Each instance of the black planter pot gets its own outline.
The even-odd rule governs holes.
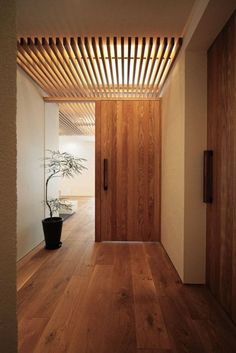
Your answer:
[[[50,218],[45,218],[42,222],[45,240],[45,248],[48,249],[55,249],[60,248],[62,244],[61,239],[61,233],[62,229],[63,221],[61,217],[54,217]]]

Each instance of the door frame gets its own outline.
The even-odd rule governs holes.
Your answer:
[[[100,242],[101,240],[101,186],[102,182],[101,167],[101,101],[96,101],[95,104],[95,242]]]

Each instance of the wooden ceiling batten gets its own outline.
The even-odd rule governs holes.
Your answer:
[[[115,63],[116,72],[117,84],[117,90],[118,94],[120,94],[120,90],[119,75],[118,57],[117,48],[117,37],[114,37],[113,40],[114,49]]]
[[[57,38],[56,41],[56,45],[61,55],[61,56],[67,65],[68,69],[67,71],[68,77],[69,77],[73,80],[70,81],[73,81],[73,87],[77,88],[81,95],[83,96],[83,91],[82,93],[80,81],[78,76],[73,68],[73,65],[71,65],[70,56],[70,55],[66,50],[64,44],[63,46],[59,38]]]
[[[124,63],[124,37],[121,37],[120,43],[122,44],[120,44],[121,48],[121,64],[122,72],[121,77],[122,87],[124,87],[125,82]]]
[[[89,60],[86,59],[86,55],[84,49],[83,43],[81,38],[79,37],[77,41],[77,43],[83,63],[86,69],[86,71],[88,75],[90,82],[94,90],[95,94],[97,94],[97,88],[96,84],[95,79],[89,66]]]
[[[132,38],[130,37],[128,37],[128,56],[127,71],[127,82],[128,86],[130,82],[130,78],[131,62],[131,50]]]
[[[44,71],[41,66],[41,64],[34,55],[32,51],[30,49],[27,42],[23,39],[21,39],[20,43],[17,44],[18,54],[20,61],[24,63],[24,64],[31,73],[32,71],[32,78],[36,77],[39,83],[39,84],[42,88],[44,87],[51,92],[54,92],[55,95],[57,95],[56,84],[55,86],[52,80],[46,75],[45,75]],[[24,66],[21,67],[24,68]]]
[[[158,51],[156,55],[157,55],[158,61],[156,62],[154,62],[154,67],[152,71],[150,73],[151,78],[150,87],[147,87],[147,90],[151,90],[152,93],[153,91],[154,85],[157,77],[160,71],[159,71],[162,67],[165,53],[168,46],[168,39],[166,38],[165,37],[162,43],[161,44],[161,48],[159,45],[158,48],[156,48]],[[158,54],[160,55],[158,58]],[[156,63],[156,68],[155,66]]]
[[[101,37],[47,38],[20,38],[17,42],[18,53],[17,62],[50,97],[67,97],[83,99],[126,98],[157,98],[179,52],[182,42],[182,38],[138,37],[115,37]]]
[[[61,111],[60,112],[60,126],[62,123],[62,125],[64,124],[65,125],[72,130],[74,134],[81,135],[81,130],[77,127],[76,126],[76,125],[72,123],[70,119]]]
[[[106,62],[103,49],[103,41],[102,37],[99,37],[98,40],[99,48],[102,61],[104,73],[105,73],[106,85],[106,87],[109,93],[110,93],[110,88],[108,75],[108,71],[106,66]]]
[[[97,87],[98,85],[98,90],[101,91],[100,83],[99,81],[95,67],[94,61],[92,57],[92,55],[90,51],[89,45],[89,41],[87,37],[85,37],[85,46],[88,58],[89,58],[89,62],[91,66],[93,75],[96,81]]]
[[[135,37],[134,52],[134,59],[133,70],[132,85],[131,84],[132,89],[134,89],[135,83],[136,70],[137,62],[138,46],[139,42],[139,38],[137,37]],[[135,96],[136,98],[136,95]]]
[[[90,102],[72,103],[65,103],[63,102],[59,104],[60,129],[61,134],[68,134],[68,130],[70,135],[95,135],[95,103]],[[65,132],[65,125],[67,130]]]
[[[153,38],[149,38],[148,50],[145,66],[144,70],[143,79],[141,86],[141,89],[143,89],[145,82],[148,69],[148,67],[150,63],[150,59],[153,46]]]
[[[95,93],[93,88],[90,82],[89,77],[84,68],[82,60],[80,57],[80,55],[78,47],[74,38],[71,38],[70,40],[70,44],[74,54],[74,56],[73,60],[75,60],[76,61],[83,76],[86,84],[87,86],[88,95],[91,96],[95,96]]]
[[[78,82],[78,87],[81,92],[81,96],[87,97],[86,96],[86,87],[85,82],[82,75],[81,71],[78,68],[78,66],[74,59],[74,57],[72,49],[69,42],[68,42],[66,38],[63,38],[63,45],[65,48],[69,57],[70,63],[71,64],[73,68],[75,73],[77,74],[79,83]]]
[[[55,82],[58,93],[62,94],[61,87],[62,89],[61,81],[59,76],[60,76],[58,69],[55,67],[52,68],[51,66],[51,62],[50,58],[47,54],[43,49],[39,40],[36,37],[34,41],[30,38],[28,38],[28,44],[31,50],[33,51],[40,61],[44,61],[46,66],[46,68],[54,81]]]
[[[105,83],[99,59],[97,47],[98,47],[97,44],[95,37],[92,37],[91,42],[92,42],[92,46],[95,59],[97,65],[98,71],[102,84],[103,89],[102,90],[102,96],[104,96],[104,93],[107,97],[107,93],[105,89]]]
[[[108,54],[109,68],[111,76],[112,86],[113,92],[114,90],[115,84],[113,71],[112,64],[111,48],[110,43],[110,38],[108,37],[107,36],[106,41],[107,50]]]

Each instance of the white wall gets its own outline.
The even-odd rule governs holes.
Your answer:
[[[206,223],[206,207],[202,200],[203,177],[203,152],[206,148],[207,90],[206,53],[184,51],[175,66],[168,84],[163,93],[162,102],[162,224],[162,242],[181,278],[186,283],[205,283],[205,245]]]
[[[60,194],[63,196],[95,196],[95,141],[94,136],[59,136],[59,148],[61,152],[67,152],[75,155],[81,158],[87,159],[86,165],[87,169],[81,174],[69,179],[65,178],[60,180]]]
[[[185,56],[182,55],[174,69],[167,88],[164,93],[162,99],[162,164],[161,207],[161,240],[163,245],[171,259],[182,280],[184,276],[184,162],[185,140],[184,136],[185,132],[185,72]]]
[[[41,92],[38,88],[19,67],[17,70],[17,234],[17,259],[22,257],[43,240],[43,234],[41,221],[44,217],[44,207],[43,203],[44,197],[44,170],[43,166],[44,148],[44,103]]]
[[[188,51],[188,47],[202,16],[205,12],[209,2],[208,0],[203,0],[196,3],[186,31],[185,40],[181,53],[163,91],[163,112],[162,149],[163,153],[162,166],[162,242],[181,278],[186,283],[205,283],[205,248],[206,226],[206,208],[202,201],[203,150],[206,149],[207,89],[206,51]]]
[[[43,99],[43,93],[37,85],[19,68],[17,70],[17,258],[20,259],[36,246],[43,240],[43,232],[41,222],[45,215],[43,202],[44,198],[44,188],[45,178],[43,164],[43,160],[45,152],[45,147],[58,149],[58,108],[53,104],[45,105]]]

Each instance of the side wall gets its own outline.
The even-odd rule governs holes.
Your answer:
[[[206,54],[202,52],[194,52],[184,51],[175,66],[162,97],[162,217],[162,230],[161,237],[163,245],[166,250],[184,283],[205,283],[205,258],[206,208],[202,200],[203,151],[206,147]]]
[[[43,100],[43,93],[37,85],[19,68],[17,70],[17,194],[18,198],[17,203],[17,258],[20,259],[36,246],[43,240],[43,234],[41,222],[45,215],[44,202],[44,189],[45,175],[43,165],[43,160],[45,153],[45,149],[58,149],[59,123],[59,117],[58,106],[55,104],[45,104]],[[58,183],[53,183],[51,191],[51,196],[56,197],[58,194]]]
[[[162,143],[161,192],[161,240],[163,245],[171,259],[181,278],[183,279],[184,273],[184,264],[183,260],[184,254],[184,148],[185,120],[184,122],[185,108],[185,58],[183,54],[174,68],[171,79],[162,97]]]
[[[1,352],[8,353],[17,353],[17,335],[16,312],[16,27],[15,18],[16,14],[15,7],[15,1],[11,0],[2,0],[0,3],[0,78],[0,109],[1,113],[0,126],[0,193],[1,197],[0,210],[0,219],[1,227],[0,238],[1,242],[0,251],[0,340]]]
[[[20,68],[17,71],[17,193],[18,197],[17,206],[17,228],[18,232],[17,247],[17,258],[20,259],[43,240],[43,235],[41,221],[44,217],[44,207],[43,203],[44,197],[44,170],[43,166],[44,148],[44,103],[41,92],[33,82],[27,76]]]
[[[185,200],[184,231],[185,235],[184,239],[184,283],[205,283],[205,261],[206,239],[206,206],[203,202],[203,152],[206,148],[207,116],[207,57],[206,52],[196,51],[186,51],[185,68],[185,139],[185,183],[184,196]]]
[[[69,179],[61,179],[59,187],[61,196],[66,196],[95,196],[95,144],[94,137],[78,136],[60,136],[59,141],[59,147],[61,152],[67,152],[75,155],[81,158],[85,158],[87,160],[86,165],[87,169],[81,174]]]

